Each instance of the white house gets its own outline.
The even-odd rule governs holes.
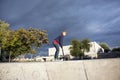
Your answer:
[[[85,56],[88,56],[92,58],[97,58],[98,56],[96,55],[100,52],[102,52],[103,54],[104,50],[100,45],[95,42],[90,42],[90,51],[89,52],[85,52]],[[64,55],[70,55],[71,57],[70,53],[70,49],[69,49],[71,45],[66,45],[68,46],[63,46],[64,51]],[[54,48],[49,48],[48,51],[49,56],[54,56],[55,52],[55,48],[53,47]],[[60,50],[59,56],[62,55],[63,55],[62,52],[61,47]]]
[[[104,53],[104,49],[97,43],[95,42],[90,42],[90,51],[89,52],[85,52],[85,55],[87,55],[91,57],[92,58],[97,58],[98,57],[98,53]]]

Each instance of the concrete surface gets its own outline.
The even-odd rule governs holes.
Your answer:
[[[88,60],[73,61],[55,62],[39,62],[21,63],[0,63],[0,80],[120,80],[120,58],[115,58],[117,59],[106,59]]]

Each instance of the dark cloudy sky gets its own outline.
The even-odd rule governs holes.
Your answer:
[[[47,30],[50,42],[58,35],[60,34],[60,31],[65,30],[66,30],[68,34],[65,39],[64,44],[69,44],[71,39],[81,39],[88,38],[92,41],[101,42],[105,42],[107,43],[112,47],[120,46],[120,0],[0,0],[0,19],[4,20],[11,24],[10,28],[13,29],[18,29],[22,27],[23,27],[27,28],[31,26],[35,28],[38,28]]]

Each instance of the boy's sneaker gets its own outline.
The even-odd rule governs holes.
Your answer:
[[[55,59],[52,61],[63,61],[63,59],[59,60],[61,59]]]

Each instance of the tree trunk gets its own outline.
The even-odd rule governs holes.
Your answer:
[[[1,46],[0,48],[0,61],[2,61],[2,57],[1,50]]]
[[[81,57],[81,60],[83,60],[83,54]]]
[[[33,54],[31,54],[31,60],[33,58]]]
[[[85,59],[84,58],[84,51],[82,51],[81,60]]]
[[[0,56],[1,54],[1,46],[0,48]]]
[[[23,57],[25,59],[26,54],[24,54]]]
[[[11,60],[11,52],[10,50],[9,57],[9,64]]]

